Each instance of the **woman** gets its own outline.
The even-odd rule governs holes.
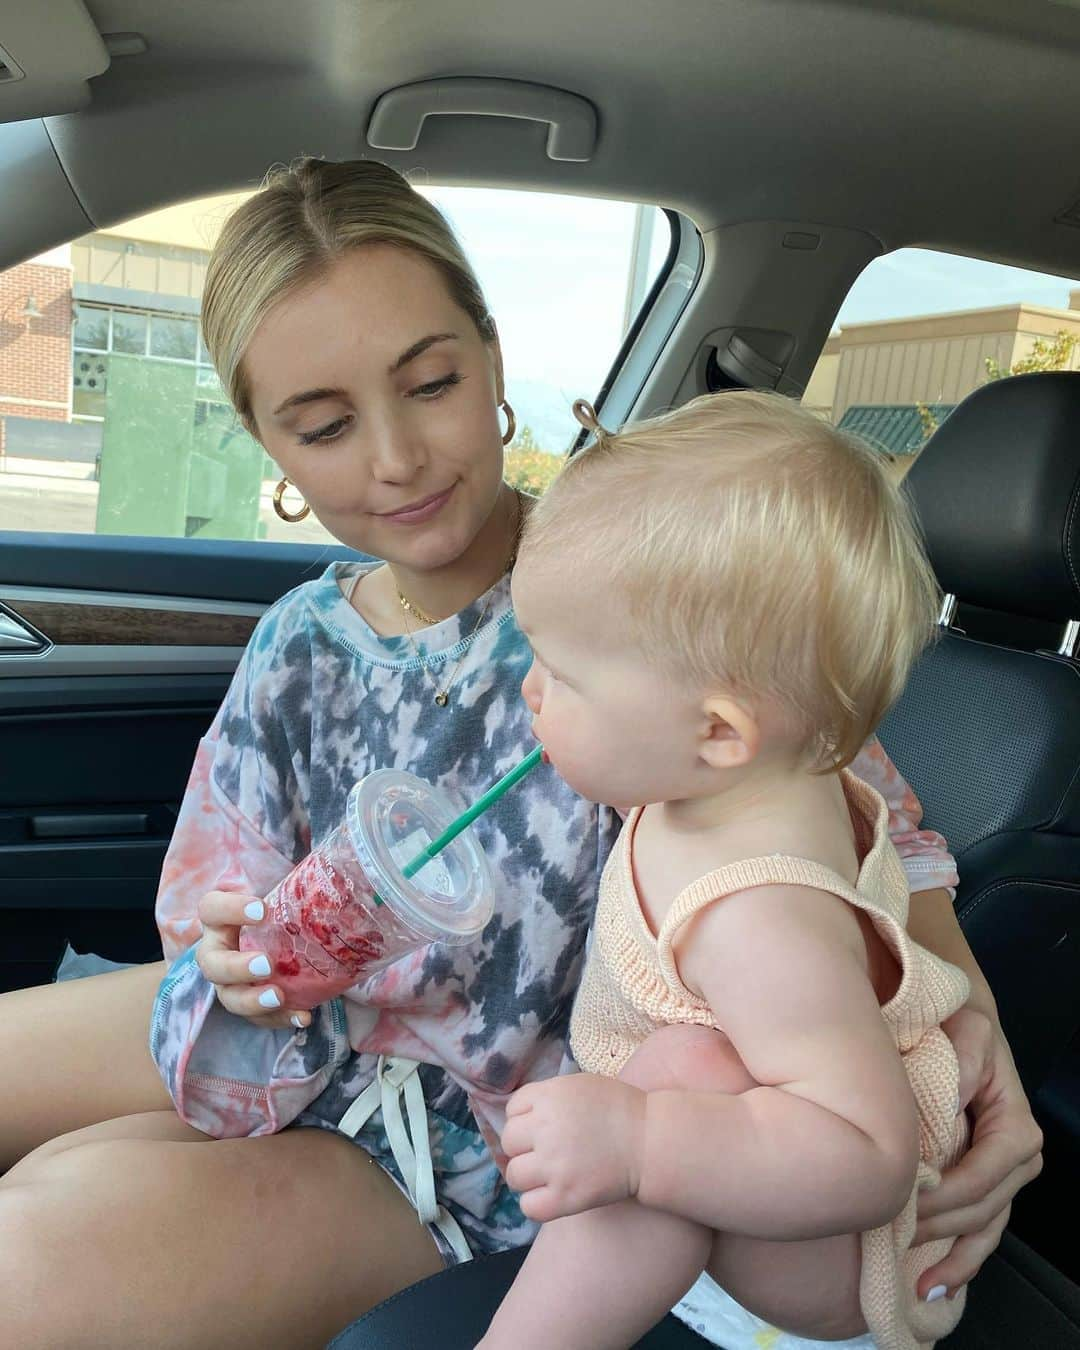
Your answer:
[[[474,275],[442,218],[394,172],[378,164],[305,161],[276,175],[227,222],[209,265],[203,317],[205,340],[240,416],[331,532],[387,566],[338,565],[274,605],[259,624],[224,704],[201,745],[163,875],[158,914],[170,972],[154,1002],[161,966],[6,996],[0,1003],[8,1084],[35,1064],[36,1090],[3,1116],[3,1148],[16,1165],[0,1182],[0,1344],[321,1346],[336,1329],[386,1295],[469,1253],[519,1244],[531,1234],[492,1156],[506,1098],[521,1083],[557,1071],[600,869],[619,828],[613,813],[578,799],[550,773],[535,773],[477,825],[499,878],[496,914],[478,945],[460,952],[423,951],[307,1017],[285,1008],[259,957],[236,946],[262,895],[341,817],[347,787],[372,768],[397,765],[473,797],[531,745],[528,710],[516,693],[531,658],[510,609],[508,574],[527,501],[502,483],[502,447],[513,436],[497,336]],[[1040,1140],[999,1030],[965,1011],[952,1029],[975,1095],[976,1147],[924,1209],[923,1233],[966,1233],[924,1284],[959,1288],[998,1241],[1013,1193],[1037,1171]],[[917,830],[919,806],[875,742],[854,764],[890,800],[894,841],[910,863],[913,935],[972,974],[976,1005],[994,1020],[993,1001],[957,928],[947,890],[954,873],[941,839]],[[435,1178],[382,1129],[404,1100],[412,1131],[431,1138]],[[169,1093],[142,1048],[153,1002],[152,1049]],[[361,1098],[384,1112],[373,1119],[349,1105]]]

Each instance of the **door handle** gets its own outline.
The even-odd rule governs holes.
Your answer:
[[[8,607],[0,603],[0,656],[32,656],[45,654],[53,645],[49,639]]]
[[[29,821],[30,837],[37,840],[73,838],[106,838],[112,836],[145,835],[150,832],[149,813],[144,811],[129,812],[71,813],[56,813],[31,816]]]

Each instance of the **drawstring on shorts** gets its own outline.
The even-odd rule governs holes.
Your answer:
[[[411,1202],[422,1223],[432,1225],[444,1236],[460,1262],[472,1260],[472,1254],[460,1226],[436,1198],[426,1105],[418,1073],[419,1061],[397,1056],[379,1056],[375,1077],[343,1115],[337,1129],[352,1139],[380,1108],[392,1155],[404,1182]],[[406,1106],[403,1119],[402,1098]]]

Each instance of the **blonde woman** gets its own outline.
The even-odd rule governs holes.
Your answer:
[[[486,815],[481,836],[498,875],[497,912],[479,944],[454,954],[433,947],[308,1016],[287,1008],[259,956],[237,950],[238,928],[259,913],[259,899],[340,817],[348,786],[371,769],[394,764],[473,796],[531,747],[530,714],[517,694],[532,657],[510,606],[509,575],[528,502],[501,481],[503,448],[512,432],[497,334],[474,275],[443,218],[396,173],[378,164],[305,161],[277,173],[227,221],[210,262],[203,313],[204,338],[239,415],[322,522],[344,543],[386,561],[378,566],[339,564],[280,600],[262,619],[198,755],[163,874],[157,911],[168,968],[145,968],[0,999],[0,1071],[9,1093],[0,1122],[6,1162],[22,1158],[0,1181],[0,1345],[313,1347],[386,1295],[466,1255],[525,1243],[535,1232],[500,1175],[496,1146],[509,1094],[558,1070],[601,869],[618,833],[618,818],[540,773]],[[982,1037],[980,1019],[962,1013],[953,1035],[983,1065],[974,1109],[995,1126],[925,1212],[925,1229],[969,1233],[928,1279],[957,1288],[997,1243],[1013,1193],[1037,1171],[1040,1140],[1002,1036]],[[978,1005],[993,1017],[993,1001],[956,926],[947,889],[955,875],[942,839],[918,829],[919,803],[873,741],[852,765],[889,800],[891,836],[910,867],[913,934],[970,972]],[[427,1173],[383,1132],[381,1119],[416,1102],[418,1087],[426,1110],[410,1124],[430,1138],[432,1169]],[[338,1131],[344,1113],[372,1084],[383,1113]]]

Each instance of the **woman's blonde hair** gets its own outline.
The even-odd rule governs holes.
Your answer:
[[[822,772],[848,764],[904,687],[911,665],[934,632],[940,595],[906,499],[885,474],[880,456],[780,395],[736,390],[696,399],[675,412],[607,434],[585,404],[574,409],[598,436],[595,443],[570,461],[529,517],[520,557],[540,568],[577,567],[577,585],[606,587],[630,623],[630,640],[653,667],[700,690],[773,697],[793,719],[807,764]]]
[[[374,161],[329,161],[306,158],[270,171],[262,187],[227,218],[209,259],[202,308],[202,328],[205,343],[220,379],[241,418],[250,426],[253,420],[243,358],[255,330],[270,309],[291,290],[313,279],[323,268],[350,249],[375,242],[405,248],[430,262],[440,273],[453,300],[468,314],[485,340],[495,339],[495,327],[478,281],[453,232],[441,213],[392,168]]]

